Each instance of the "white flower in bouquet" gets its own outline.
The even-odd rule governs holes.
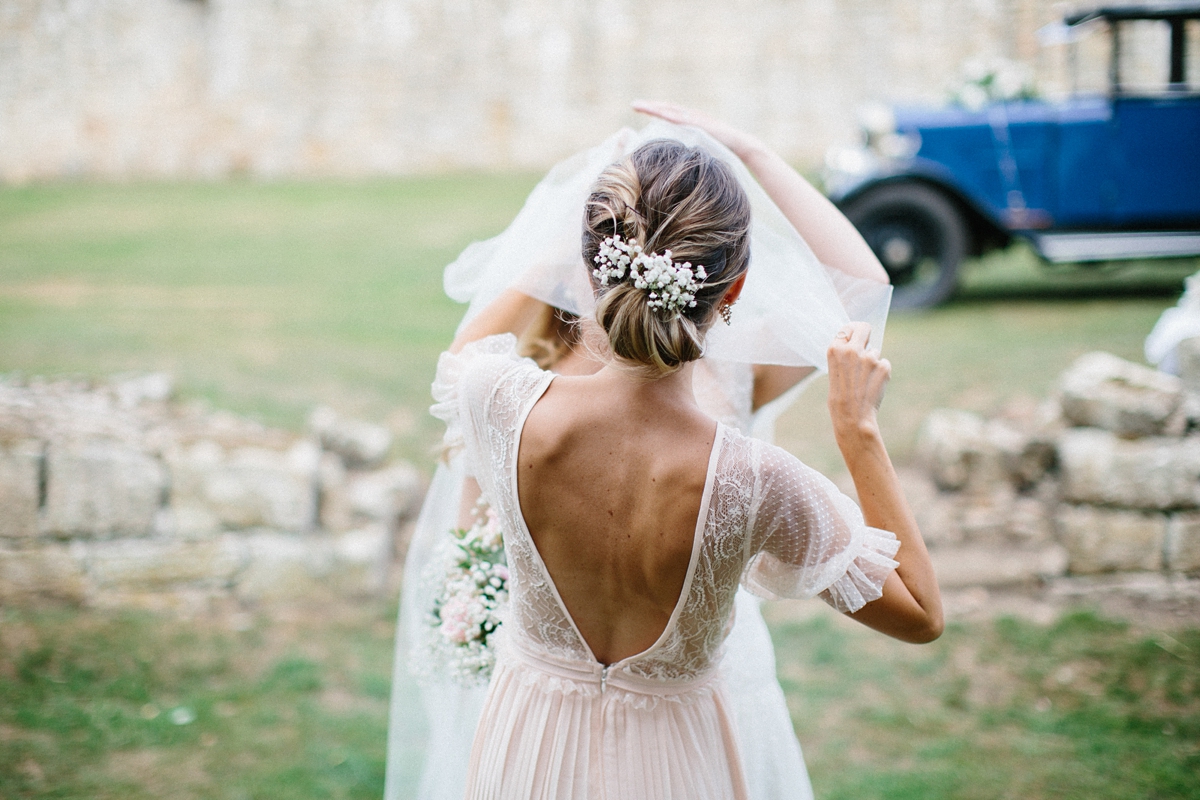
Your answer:
[[[482,497],[475,508],[475,521],[471,528],[452,530],[452,540],[444,559],[433,564],[435,572],[431,577],[439,583],[429,614],[428,656],[421,672],[428,676],[448,674],[463,685],[476,685],[488,681],[495,663],[494,640],[508,596],[509,571],[505,563],[503,535],[497,515]]]

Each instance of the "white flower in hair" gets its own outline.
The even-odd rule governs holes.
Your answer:
[[[614,235],[603,240],[593,261],[598,265],[592,272],[601,285],[607,285],[610,279],[614,282],[624,279],[627,271],[637,288],[648,290],[648,306],[678,314],[697,305],[695,295],[708,275],[702,265],[693,266],[689,262],[675,264],[670,250],[664,250],[662,254],[643,253],[640,245],[624,241],[620,235]]]

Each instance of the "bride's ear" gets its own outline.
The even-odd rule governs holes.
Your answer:
[[[748,273],[743,272],[743,274],[729,286],[719,305],[733,305],[738,299],[743,290]]]

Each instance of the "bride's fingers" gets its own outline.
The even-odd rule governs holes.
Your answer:
[[[688,109],[673,103],[658,101],[636,100],[631,105],[635,111],[658,117],[677,124],[691,124],[693,115]]]
[[[849,323],[840,330],[829,349],[830,407],[835,422],[852,425],[862,420],[872,418],[882,401],[885,388],[890,378],[891,363],[881,358],[878,350],[866,349],[871,327],[865,323]]]
[[[844,345],[857,350],[865,349],[869,340],[871,329],[870,324],[863,322],[851,322],[841,328],[835,336],[834,345]]]
[[[743,131],[725,122],[700,111],[670,102],[637,100],[631,106],[639,112],[660,118],[672,123],[696,127],[702,130],[739,156],[756,145],[756,141]]]
[[[880,359],[876,385],[874,388],[874,406],[878,410],[885,396],[887,385],[890,379],[891,367],[890,361],[886,359]]]

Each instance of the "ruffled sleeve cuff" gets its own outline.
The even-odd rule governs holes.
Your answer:
[[[488,357],[509,355],[514,362],[523,361],[516,356],[517,338],[510,333],[488,337],[468,344],[458,353],[443,352],[439,358],[431,392],[435,401],[429,412],[448,426],[443,439],[443,450],[448,457],[462,450],[465,442],[466,411],[463,403],[464,393],[462,385],[465,377],[475,373],[481,360]]]
[[[854,540],[844,553],[814,575],[804,569],[782,561],[765,552],[756,554],[743,578],[743,584],[750,592],[766,599],[798,599],[818,596],[841,613],[852,613],[882,596],[883,585],[889,575],[899,564],[893,558],[901,544],[892,532],[865,526],[854,535]]]
[[[843,574],[818,596],[840,613],[851,613],[857,611],[867,604],[882,597],[884,583],[890,573],[898,567],[898,562],[893,559],[901,544],[893,533],[885,530],[867,527],[866,532],[858,544],[858,551]]]

